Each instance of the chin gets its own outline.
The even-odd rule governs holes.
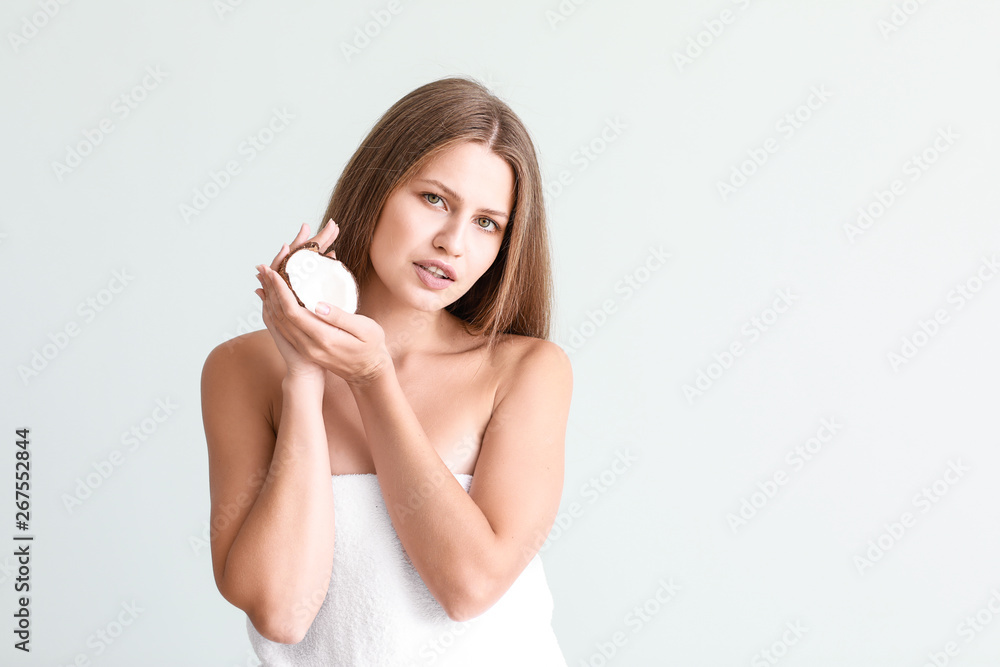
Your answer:
[[[418,288],[421,292],[411,302],[418,311],[431,312],[442,310],[455,302],[463,296],[465,292],[452,291],[451,289],[432,292]]]

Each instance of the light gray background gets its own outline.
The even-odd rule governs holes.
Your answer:
[[[996,665],[1000,659],[1000,562],[997,417],[1000,280],[983,260],[1000,260],[997,190],[1000,6],[987,0],[947,2],[539,2],[475,3],[402,0],[387,26],[370,23],[389,3],[243,2],[225,12],[220,2],[70,2],[46,19],[40,1],[10,0],[0,9],[3,154],[0,259],[4,265],[4,455],[0,605],[8,629],[14,608],[13,429],[32,428],[32,654],[14,652],[9,629],[0,655],[2,664],[69,665],[82,654],[96,665],[252,665],[242,614],[216,591],[206,542],[210,500],[198,378],[208,351],[238,333],[262,327],[253,265],[271,259],[303,222],[317,225],[342,167],[381,113],[412,88],[453,73],[475,75],[509,103],[533,133],[547,185],[557,296],[555,339],[572,355],[575,379],[561,516],[542,554],[555,601],[554,626],[570,665],[764,665],[770,649],[783,665],[922,665],[954,641],[948,665]],[[179,212],[232,159],[242,170],[189,222]],[[295,116],[251,162],[239,145],[266,127],[276,108]],[[860,235],[846,228],[898,178],[902,194]],[[54,167],[104,120],[114,126],[68,175]],[[800,469],[785,457],[818,433],[824,418],[842,425]],[[718,187],[770,138],[768,160],[725,198]],[[123,460],[77,507],[64,502],[116,449]],[[142,611],[102,653],[92,639],[133,601]],[[705,393],[690,401],[683,391],[704,371],[715,376]],[[350,58],[342,51],[366,26],[375,36]],[[36,376],[20,377],[36,352],[52,357]],[[759,505],[744,526],[730,526],[743,501]],[[888,549],[868,567],[857,563],[879,539]],[[158,399],[177,406],[163,423],[151,422]],[[905,339],[922,343],[905,363],[893,367]],[[711,365],[735,342],[745,347],[726,367]],[[145,439],[130,451],[121,434],[146,426]],[[912,158],[926,152],[933,163],[913,181]],[[884,533],[907,512],[914,518],[899,538]],[[768,309],[783,290],[793,304],[776,315]],[[123,119],[121,95],[145,98]],[[133,277],[115,294],[107,289],[121,270]],[[802,123],[790,137],[781,118],[798,113]],[[95,317],[78,307],[88,299],[104,300]],[[762,316],[771,324],[754,339],[747,333]],[[786,483],[754,496],[776,473]],[[958,299],[958,285],[978,290],[970,300]],[[53,343],[73,323],[79,334]],[[678,588],[665,603],[663,582]]]

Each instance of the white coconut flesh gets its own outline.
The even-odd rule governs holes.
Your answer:
[[[352,275],[341,262],[306,248],[299,248],[288,257],[285,268],[293,291],[309,311],[314,312],[318,302],[325,302],[336,306],[349,313],[356,313],[358,301],[357,285]]]

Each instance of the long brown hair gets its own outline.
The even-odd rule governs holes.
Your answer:
[[[553,287],[542,181],[534,146],[524,125],[510,107],[473,78],[451,77],[425,84],[402,97],[379,119],[351,158],[337,182],[319,229],[332,218],[341,228],[332,247],[338,259],[352,272],[359,284],[364,284],[372,268],[369,253],[376,223],[389,194],[415,176],[424,165],[440,153],[462,142],[478,142],[507,162],[514,172],[514,205],[495,262],[464,295],[444,308],[463,321],[467,333],[488,336],[488,348],[492,351],[502,334],[517,334],[545,339],[549,336]]]

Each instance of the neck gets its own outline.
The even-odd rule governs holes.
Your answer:
[[[399,365],[411,355],[442,353],[453,348],[463,332],[460,320],[442,308],[422,310],[394,298],[376,277],[361,289],[357,313],[373,319],[380,325],[385,333],[386,346],[395,364]]]

